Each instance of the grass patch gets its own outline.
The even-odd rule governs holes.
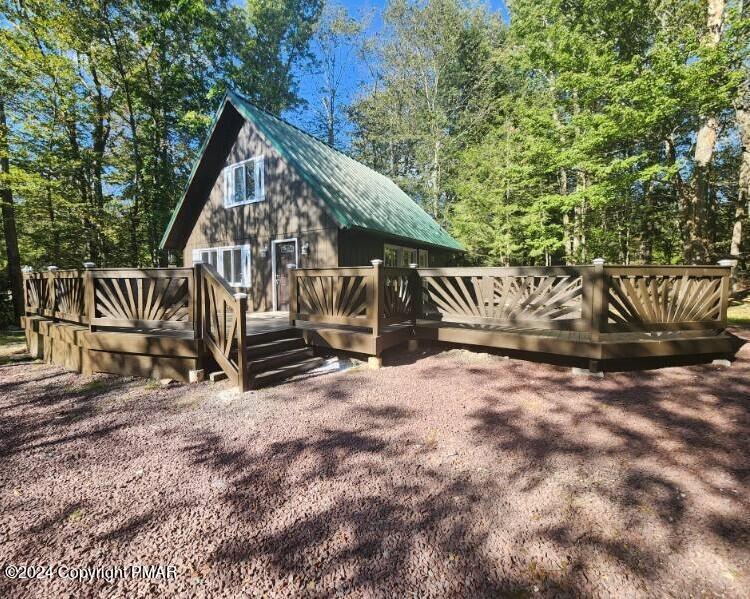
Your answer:
[[[728,320],[729,324],[738,325],[750,325],[750,297],[742,302],[734,305],[730,305],[728,309]]]
[[[95,379],[84,384],[79,387],[76,391],[83,393],[96,393],[105,391],[109,390],[110,386],[108,381],[99,379]]]

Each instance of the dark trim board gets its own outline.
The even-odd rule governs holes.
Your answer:
[[[632,336],[609,339],[604,334],[601,340],[596,342],[586,339],[584,334],[559,330],[554,336],[551,331],[540,331],[536,334],[530,331],[495,331],[477,330],[467,326],[453,326],[449,323],[429,323],[419,322],[415,330],[417,338],[421,339],[492,348],[515,350],[534,353],[568,356],[600,361],[694,355],[734,355],[745,342],[728,332],[705,331],[688,337],[651,338],[644,334],[637,339]]]

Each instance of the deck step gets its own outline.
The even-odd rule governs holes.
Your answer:
[[[262,344],[282,339],[297,337],[302,337],[302,331],[291,327],[281,329],[256,333],[250,332],[247,333],[248,346]]]
[[[255,357],[255,356],[248,360],[248,367],[251,372],[267,371],[276,368],[295,362],[299,362],[303,360],[314,356],[312,348],[303,346],[303,347],[293,349],[281,352]]]
[[[265,386],[270,384],[308,371],[318,367],[324,363],[324,359],[320,357],[313,357],[304,360],[283,366],[257,374],[253,379],[252,386],[255,388]]]
[[[247,344],[247,355],[249,359],[272,354],[276,354],[290,350],[299,348],[306,347],[304,339],[298,336],[289,336],[285,337],[262,343]]]

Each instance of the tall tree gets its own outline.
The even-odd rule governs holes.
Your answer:
[[[23,313],[23,292],[20,260],[13,193],[10,182],[10,168],[7,119],[5,109],[5,98],[0,94],[0,203],[2,203],[2,221],[7,263],[8,278],[10,282],[10,288],[12,295],[14,316],[16,323],[20,322],[20,318]]]
[[[313,41],[313,47],[316,58],[314,62],[315,70],[314,75],[319,80],[313,101],[313,129],[324,137],[330,146],[336,148],[339,134],[346,117],[344,113],[345,103],[344,86],[356,86],[356,79],[352,75],[357,57],[360,50],[362,33],[367,24],[366,17],[362,22],[352,18],[344,7],[336,4],[327,4],[319,23]]]
[[[392,0],[383,12],[384,32],[379,32],[369,47],[377,56],[378,67],[374,75],[376,82],[371,91],[352,106],[351,115],[355,128],[353,147],[356,154],[363,160],[397,180],[436,218],[444,221],[447,199],[446,175],[452,167],[454,144],[462,143],[468,128],[463,120],[476,98],[494,36],[499,31],[499,23],[485,7],[465,4],[459,0],[435,0],[425,3],[408,0]]]
[[[709,250],[706,238],[706,224],[708,205],[710,169],[719,132],[719,116],[709,109],[709,113],[701,116],[701,124],[696,137],[694,156],[694,169],[693,184],[689,201],[685,205],[684,221],[686,229],[684,239],[685,246],[683,252],[686,261],[691,262],[695,261],[706,262],[709,258]],[[726,0],[707,0],[707,24],[704,39],[705,49],[710,52],[719,46],[722,37],[726,8]]]
[[[748,205],[750,201],[750,63],[745,55],[740,52],[739,61],[739,68],[744,74],[743,80],[739,87],[739,91],[735,104],[737,126],[739,131],[740,145],[740,162],[738,180],[737,200],[735,205],[730,244],[730,255],[734,257],[740,257],[742,251],[743,233],[743,227],[748,218]],[[737,29],[736,38],[740,43],[750,44],[750,16],[750,2],[740,1],[737,13],[739,21]]]

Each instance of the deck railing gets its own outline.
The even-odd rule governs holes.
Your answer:
[[[377,325],[377,291],[380,287],[379,280],[380,269],[373,267],[351,267],[353,268],[290,269],[290,322],[304,321],[317,324],[342,325],[371,328]]]
[[[353,267],[318,269],[290,269],[290,322],[306,322],[324,325],[342,325],[370,329],[376,337],[387,325],[407,323],[414,324],[417,314],[417,278],[415,268],[401,268],[383,267],[381,260],[374,260],[372,267]]]
[[[194,311],[193,272],[191,268],[148,269],[94,269],[87,271],[87,291],[89,295],[89,323],[92,328],[104,327],[150,331],[157,330],[171,330],[192,331],[194,327]]]
[[[368,328],[376,337],[392,324],[414,324],[418,320],[530,330],[580,331],[594,341],[609,333],[636,332],[654,333],[668,331],[722,329],[726,327],[726,314],[729,297],[730,268],[722,266],[606,266],[600,262],[591,266],[513,267],[390,268],[375,260],[370,268],[292,269],[290,320],[329,325],[348,325]]]
[[[250,373],[248,368],[246,355],[247,347],[246,323],[247,309],[247,294],[237,293],[210,264],[195,264],[195,273],[197,301],[201,306],[197,327],[205,346],[225,373],[243,392],[250,388]]]
[[[25,314],[43,316],[51,319],[88,325],[91,330],[108,329],[143,331],[160,331],[165,330],[188,331],[194,330],[196,304],[195,300],[193,272],[191,268],[115,269],[59,270],[52,266],[45,272],[24,272]]]

